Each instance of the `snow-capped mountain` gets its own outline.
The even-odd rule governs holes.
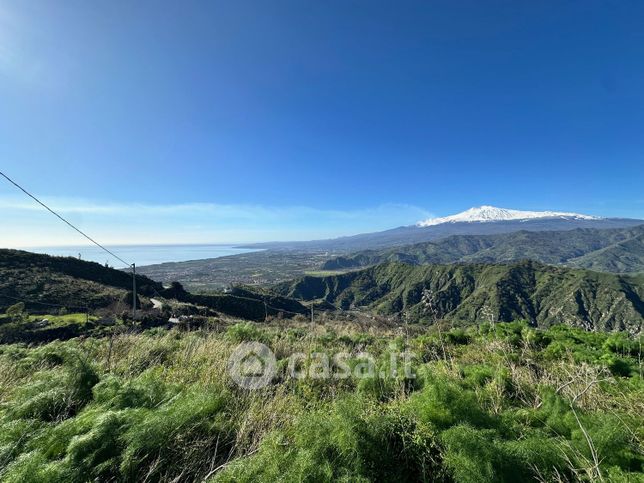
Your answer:
[[[429,219],[410,226],[402,226],[379,232],[358,234],[350,236],[324,240],[316,240],[301,242],[280,242],[250,245],[245,245],[255,248],[323,251],[350,252],[396,247],[443,239],[455,235],[493,235],[523,231],[529,232],[562,231],[581,229],[612,229],[633,227],[644,224],[644,220],[620,218],[605,218],[575,213],[550,211],[525,211],[499,208],[490,206],[481,206],[447,217]]]
[[[433,218],[418,222],[416,226],[423,227],[438,225],[446,223],[477,222],[507,221],[511,220],[516,221],[536,219],[546,219],[548,218],[578,220],[596,220],[601,219],[598,217],[574,213],[549,211],[525,211],[501,208],[486,205],[478,207],[474,207],[457,214],[445,217],[437,218]]]

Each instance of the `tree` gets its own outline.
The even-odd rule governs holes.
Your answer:
[[[11,306],[7,309],[6,314],[15,322],[23,321],[22,320],[25,313],[25,305],[22,301]]]

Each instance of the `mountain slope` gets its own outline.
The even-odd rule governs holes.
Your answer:
[[[0,249],[0,310],[14,304],[16,299],[27,301],[27,308],[38,309],[53,304],[69,307],[84,307],[95,308],[104,307],[121,301],[132,288],[132,276],[128,273],[103,266],[97,263],[85,261],[70,257],[57,257],[16,250]],[[157,291],[163,291],[163,285],[141,275],[137,275],[137,292],[142,295],[151,296]]]
[[[23,301],[29,310],[35,312],[51,310],[51,306],[62,306],[72,309],[108,309],[117,313],[129,309],[131,302],[132,277],[128,273],[103,266],[97,263],[80,260],[70,257],[56,257],[15,250],[0,249],[0,312],[19,301]],[[224,314],[251,320],[264,320],[267,315],[307,313],[307,308],[295,300],[238,288],[234,293],[206,295],[198,295],[187,292],[177,283],[166,289],[162,284],[142,275],[137,275],[137,295],[149,297],[159,296],[186,303],[209,307]]]
[[[404,226],[380,232],[362,234],[332,239],[300,242],[278,242],[244,245],[244,247],[270,249],[309,251],[326,251],[347,253],[370,249],[383,249],[443,239],[455,235],[489,235],[525,231],[555,231],[570,230],[578,228],[585,229],[601,229],[624,228],[632,227],[643,224],[644,220],[612,218],[600,219],[571,219],[549,218],[537,218],[533,219],[480,222],[465,222],[445,223],[429,226]]]
[[[507,234],[475,236],[453,236],[434,242],[429,242],[391,249],[363,251],[350,255],[333,258],[325,262],[321,268],[327,270],[357,268],[392,261],[400,261],[412,264],[465,262],[507,262],[529,259],[551,264],[565,264],[602,271],[619,272],[635,272],[644,271],[644,224],[634,228],[605,230],[589,229],[579,229],[564,231],[547,231],[541,232],[521,231]]]
[[[469,222],[489,222],[514,220],[547,219],[586,220],[598,220],[602,218],[593,216],[567,212],[543,211],[526,211],[501,208],[485,205],[478,207],[474,207],[458,214],[440,218],[432,218],[419,222],[417,226],[432,226],[446,223]]]
[[[535,325],[544,326],[561,323],[597,330],[627,330],[633,333],[641,330],[644,316],[644,276],[632,277],[605,274],[583,270],[549,266],[534,262],[526,261],[508,265],[485,264],[413,266],[399,263],[378,265],[364,270],[326,277],[305,277],[291,283],[279,285],[276,289],[281,295],[306,300],[323,300],[343,309],[364,307],[382,314],[400,314],[405,312],[422,319],[430,320],[429,314],[420,302],[424,291],[430,293],[436,316],[459,324],[470,324],[489,320],[488,311],[496,321],[508,321],[526,319]]]
[[[642,227],[639,234],[599,250],[587,254],[571,261],[570,265],[589,269],[599,271],[622,273],[633,272],[640,272],[644,271],[644,227]]]

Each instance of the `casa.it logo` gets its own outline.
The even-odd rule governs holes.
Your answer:
[[[245,389],[258,389],[266,387],[272,380],[276,374],[277,370],[276,359],[272,351],[264,344],[257,342],[246,342],[239,345],[232,353],[228,361],[228,371],[229,375],[237,385]]]

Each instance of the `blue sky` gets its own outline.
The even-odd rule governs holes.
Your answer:
[[[644,3],[632,1],[444,1],[237,1],[165,2],[0,0],[0,168],[105,243],[221,242],[316,238],[383,229],[486,204],[518,209],[575,211],[603,216],[644,217]],[[0,245],[21,246],[84,242],[4,181],[0,185],[0,208],[4,224]]]

